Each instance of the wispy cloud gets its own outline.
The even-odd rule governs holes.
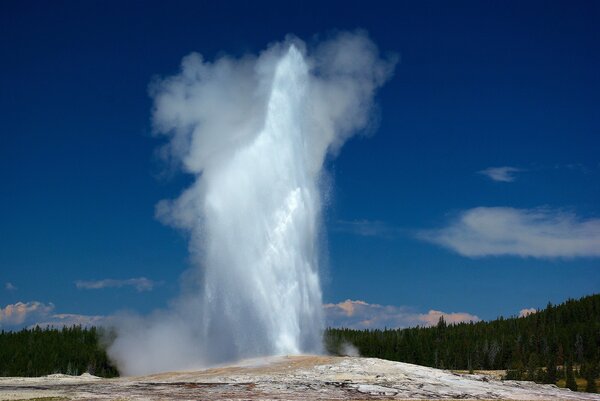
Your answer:
[[[0,308],[0,327],[18,326],[34,319],[48,316],[54,309],[53,303],[45,304],[37,301],[27,302],[28,303],[19,302],[12,304],[7,304],[4,308]]]
[[[593,166],[591,169],[587,166],[581,163],[570,163],[568,164],[557,165],[556,164],[555,169],[567,169],[576,172],[587,174],[591,173],[593,170]]]
[[[363,219],[361,220],[339,220],[334,224],[333,229],[334,231],[347,233],[355,235],[370,237],[386,237],[390,236],[394,233],[395,229],[384,222]]]
[[[17,289],[17,287],[10,282],[6,282],[5,285],[5,290],[10,291],[16,291]]]
[[[524,171],[522,169],[514,167],[508,166],[503,166],[501,167],[492,167],[479,171],[478,173],[486,176],[494,181],[503,182],[511,182],[515,181],[516,177],[516,173]]]
[[[108,318],[104,316],[94,315],[66,314],[54,314],[46,317],[29,325],[30,328],[38,326],[43,328],[51,326],[56,327],[72,326],[77,325],[85,327],[98,326],[106,325]]]
[[[538,311],[534,308],[526,308],[519,311],[519,317],[524,317],[529,315],[532,314],[536,313]]]
[[[122,279],[107,279],[92,281],[84,281],[80,280],[75,282],[76,287],[79,289],[94,289],[115,288],[119,288],[129,286],[134,287],[138,292],[151,291],[158,283],[144,277],[138,277],[140,278]]]
[[[600,257],[600,219],[583,219],[572,213],[542,208],[534,209],[518,209],[506,207],[478,207],[462,212],[444,228],[420,231],[419,238],[442,246],[468,257],[511,255],[523,257],[550,258]]]
[[[96,316],[73,314],[55,313],[55,305],[52,303],[44,303],[35,301],[29,302],[18,302],[14,304],[8,304],[4,308],[0,308],[0,328],[18,329],[25,327],[33,327],[38,326],[42,327],[51,326],[57,327],[77,325],[86,326],[97,326],[105,324],[109,318],[102,316]]]
[[[447,323],[454,323],[474,321],[480,321],[479,317],[465,312],[449,313],[435,310],[431,310],[426,313],[419,313],[408,307],[400,306],[372,304],[359,300],[346,300],[346,301],[334,304],[325,304],[324,309],[328,325],[332,327],[343,327],[359,329],[374,328],[400,328],[418,326],[429,326],[436,325],[442,316]]]

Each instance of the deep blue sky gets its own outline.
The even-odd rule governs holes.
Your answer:
[[[181,58],[195,50],[210,59],[224,53],[239,55],[258,52],[291,32],[306,41],[335,30],[365,29],[382,52],[396,52],[401,58],[394,75],[377,96],[381,125],[373,135],[350,139],[337,159],[328,162],[334,194],[326,212],[328,260],[324,269],[324,300],[333,304],[348,299],[386,305],[409,306],[418,311],[466,312],[488,319],[600,291],[600,260],[597,255],[546,257],[507,255],[470,257],[416,238],[419,230],[445,227],[459,212],[477,207],[504,207],[527,210],[543,207],[554,213],[571,212],[579,223],[598,222],[600,207],[600,3],[591,1],[348,2],[210,2],[4,1],[0,3],[0,121],[0,308],[19,302],[54,303],[54,312],[104,316],[124,308],[147,312],[164,305],[178,293],[179,277],[189,264],[185,237],[154,219],[154,205],[161,199],[176,197],[189,180],[181,173],[165,179],[162,165],[153,154],[161,142],[151,135],[149,85],[154,76],[176,74]],[[143,277],[159,283],[152,291],[137,292],[133,286],[92,290],[75,288],[75,280],[127,279]],[[478,171],[503,165],[520,169],[512,182],[496,182]]]

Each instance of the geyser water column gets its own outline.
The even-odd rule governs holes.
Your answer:
[[[212,169],[205,171],[203,211],[206,253],[205,260],[204,325],[209,343],[224,345],[218,352],[218,356],[234,358],[253,355],[296,354],[303,352],[319,352],[321,348],[322,315],[316,242],[320,208],[320,197],[317,185],[318,173],[309,169],[310,150],[305,139],[304,116],[308,111],[308,68],[301,54],[292,44],[276,65],[265,112],[264,126],[255,137]]]
[[[124,374],[138,374],[203,366],[254,356],[321,352],[323,324],[319,268],[323,165],[327,154],[335,156],[346,139],[369,126],[374,92],[393,72],[394,60],[381,60],[375,46],[363,32],[338,34],[311,47],[294,37],[272,45],[259,55],[236,58],[223,56],[210,63],[195,53],[183,58],[180,74],[154,82],[150,91],[154,101],[153,120],[156,131],[169,137],[160,153],[195,178],[193,184],[175,200],[159,202],[156,213],[160,221],[187,231],[194,268],[183,276],[186,289],[169,307],[148,317],[129,317],[118,320],[115,339],[109,348],[109,354]]]

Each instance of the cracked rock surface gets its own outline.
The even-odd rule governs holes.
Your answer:
[[[0,378],[0,400],[18,400],[47,397],[72,400],[281,400],[387,400],[454,399],[499,400],[600,400],[600,395],[569,391],[555,386],[516,381],[501,381],[482,375],[467,375],[415,365],[372,358],[317,356],[284,356],[248,360],[232,365],[196,371],[173,372],[137,377],[125,377],[114,379],[103,379],[85,374],[81,376],[52,375],[38,378]]]

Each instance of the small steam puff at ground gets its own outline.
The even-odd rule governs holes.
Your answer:
[[[293,37],[272,45],[258,55],[239,58],[224,56],[212,62],[205,61],[200,54],[192,53],[183,59],[180,73],[154,83],[150,91],[154,100],[153,120],[156,131],[169,139],[161,151],[166,157],[196,179],[176,200],[162,201],[156,206],[159,220],[189,233],[189,248],[196,268],[186,274],[186,291],[165,310],[146,317],[124,316],[116,326],[116,338],[109,348],[109,355],[127,375],[201,367],[254,356],[321,352],[323,323],[318,261],[322,205],[320,186],[326,154],[335,155],[346,139],[369,126],[375,90],[391,76],[395,61],[380,58],[377,48],[363,32],[341,33],[312,47]]]

